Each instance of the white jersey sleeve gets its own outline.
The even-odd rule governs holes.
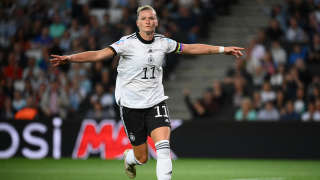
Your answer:
[[[165,49],[167,54],[168,53],[180,53],[182,52],[183,44],[169,38],[166,38],[166,37],[162,39],[163,41],[163,46]]]
[[[122,55],[124,54],[126,49],[127,49],[128,40],[124,37],[119,40],[115,42],[109,46],[114,51],[115,55]]]

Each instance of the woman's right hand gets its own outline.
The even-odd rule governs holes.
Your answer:
[[[50,59],[50,63],[54,66],[52,67],[56,67],[60,65],[63,65],[69,62],[70,58],[70,56],[62,56],[56,55],[52,55],[50,56],[54,58],[52,59]]]

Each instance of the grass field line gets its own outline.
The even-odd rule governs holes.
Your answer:
[[[114,169],[91,169],[86,171],[74,169],[40,169],[42,170],[36,169],[0,169],[0,173],[28,173],[43,174],[60,173],[77,173],[81,174],[100,173],[104,173],[119,174],[120,170],[122,174],[122,169],[119,170],[119,173],[118,171],[114,171]]]
[[[285,180],[285,178],[283,177],[258,177],[256,178],[235,178],[230,180]]]

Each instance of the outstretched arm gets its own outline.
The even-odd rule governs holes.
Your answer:
[[[240,51],[245,49],[244,48],[238,47],[232,47],[234,46],[227,47],[219,46],[215,46],[204,44],[183,44],[182,53],[182,54],[197,55],[206,55],[222,53],[229,55],[233,55],[237,57],[237,58],[243,55],[244,54]]]
[[[94,62],[109,58],[110,56],[111,58],[114,54],[114,52],[108,47],[103,49],[95,51],[87,51],[71,55],[66,56],[52,55],[50,55],[54,58],[50,60],[50,63],[55,67],[59,66],[60,65],[65,64],[68,62],[84,63],[85,62]]]

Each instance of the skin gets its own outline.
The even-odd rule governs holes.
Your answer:
[[[113,51],[109,48],[105,48],[100,50],[94,51],[88,51],[80,53],[67,56],[51,55],[53,57],[50,61],[54,67],[64,64],[68,62],[75,62],[79,63],[84,62],[94,62],[109,58],[114,55]],[[147,9],[139,12],[136,24],[139,30],[139,33],[142,38],[146,40],[152,40],[155,32],[155,30],[158,25],[158,21],[155,11]],[[219,54],[219,46],[215,46],[204,44],[183,44],[183,49],[182,54],[200,55]],[[155,129],[151,132],[151,136],[152,140],[156,143],[162,140],[170,140],[170,127],[160,127]],[[146,163],[148,159],[148,146],[146,142],[142,144],[137,146],[133,146],[134,153],[137,160],[142,163]],[[231,46],[233,47],[224,47],[224,54],[232,55],[238,58],[244,54],[240,51],[245,49],[244,48]]]

